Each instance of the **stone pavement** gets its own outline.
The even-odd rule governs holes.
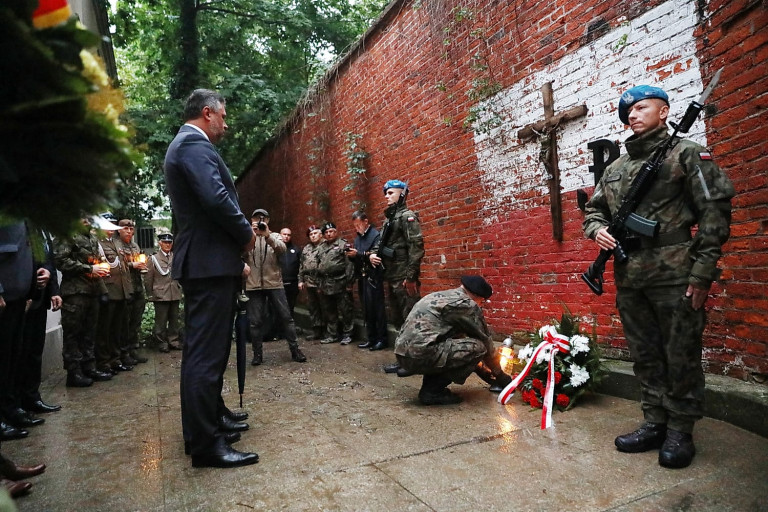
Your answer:
[[[465,386],[451,386],[465,398],[459,406],[423,407],[415,401],[421,377],[400,378],[382,373],[381,366],[394,360],[390,351],[373,353],[356,347],[303,342],[309,363],[292,363],[285,341],[265,343],[265,365],[248,368],[243,408],[250,413],[250,429],[235,447],[260,453],[259,464],[237,469],[194,469],[184,454],[179,417],[178,381],[180,353],[150,354],[150,362],[89,389],[66,389],[62,372],[47,380],[42,394],[47,401],[64,405],[61,412],[45,415],[46,424],[31,429],[28,439],[3,443],[3,454],[20,464],[47,463],[46,473],[33,479],[32,493],[16,501],[19,511],[398,511],[768,511],[768,439],[712,418],[701,420],[694,435],[699,454],[687,470],[668,470],[657,465],[657,452],[621,454],[612,446],[615,435],[635,429],[640,417],[638,402],[605,395],[591,396],[566,413],[553,413],[554,429],[539,430],[540,411],[528,408],[516,396],[508,406],[500,406],[482,381],[472,375]],[[233,352],[225,383],[225,402],[235,410],[238,404]]]

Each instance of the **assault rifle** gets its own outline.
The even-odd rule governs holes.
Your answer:
[[[396,213],[405,202],[408,191],[408,183],[406,180],[405,186],[398,199],[396,207],[392,209],[391,213],[387,217],[387,222],[383,227],[380,236],[378,255],[379,257],[393,258],[395,254],[394,249],[388,246],[392,234],[394,217]]]
[[[628,257],[622,245],[628,237],[631,232],[647,237],[656,238],[660,227],[658,222],[641,217],[634,212],[650,188],[669,153],[678,142],[677,132],[687,133],[703,108],[705,102],[718,82],[723,69],[722,67],[716,73],[708,86],[703,92],[698,101],[692,101],[688,107],[680,123],[669,122],[674,129],[671,136],[655,151],[650,160],[644,163],[626,195],[622,201],[608,228],[608,232],[616,241],[616,247],[612,250],[602,249],[596,259],[581,277],[596,295],[603,294],[603,275],[606,264],[613,255],[616,264],[621,264],[627,261]]]

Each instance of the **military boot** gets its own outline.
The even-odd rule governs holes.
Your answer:
[[[418,397],[420,402],[424,405],[447,405],[460,403],[462,398],[448,390],[447,386],[451,381],[447,378],[435,375],[424,375],[422,387],[419,392]]]
[[[299,346],[291,346],[290,349],[292,360],[296,362],[306,362],[307,360],[306,356],[303,353],[298,347]]]
[[[615,444],[618,450],[627,453],[638,453],[660,448],[664,442],[667,434],[667,429],[666,424],[661,424],[646,422],[638,429],[630,433],[619,436],[615,439]]]
[[[254,354],[251,363],[252,366],[257,366],[262,364],[263,362],[263,351],[261,346],[258,347],[258,348],[254,346]]]
[[[664,467],[676,469],[686,467],[690,465],[695,454],[695,448],[691,434],[669,429],[666,434],[666,438],[660,450],[658,460],[660,465]]]
[[[88,387],[93,384],[93,380],[90,378],[85,376],[80,368],[76,368],[78,369],[69,370],[67,376],[66,387]]]

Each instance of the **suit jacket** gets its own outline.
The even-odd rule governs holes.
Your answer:
[[[35,267],[27,227],[23,221],[5,226],[0,226],[0,293],[6,301],[14,301],[28,298],[35,282]]]
[[[251,240],[253,232],[250,224],[240,209],[234,183],[227,167],[213,145],[207,138],[193,127],[184,124],[170,145],[166,154],[164,167],[166,184],[177,226],[177,232],[174,238],[174,255],[172,273],[173,279],[190,279],[223,276],[239,276],[245,266],[240,256],[242,248]]]

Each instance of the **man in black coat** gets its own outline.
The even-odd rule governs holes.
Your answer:
[[[183,431],[194,467],[236,467],[258,462],[258,454],[236,451],[227,444],[224,431],[220,427],[222,409],[221,396],[223,376],[230,355],[232,324],[235,314],[235,300],[246,267],[241,258],[241,254],[254,248],[255,238],[250,223],[241,212],[233,180],[227,167],[213,145],[221,139],[227,129],[225,102],[222,96],[214,91],[198,88],[187,100],[184,112],[184,124],[168,148],[164,166],[167,188],[176,222],[175,255],[172,267],[172,277],[181,283],[185,297],[185,341],[182,354],[180,393]]]

